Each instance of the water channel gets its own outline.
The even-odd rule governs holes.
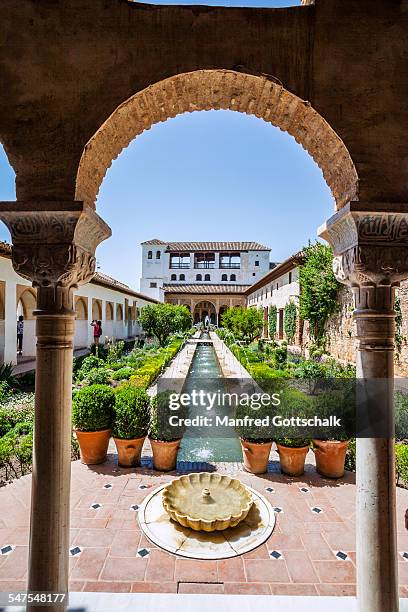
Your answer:
[[[216,402],[210,411],[201,407],[189,407],[189,418],[203,415],[211,419],[213,425],[207,426],[189,427],[184,435],[178,457],[178,461],[238,462],[243,460],[239,439],[232,427],[219,427],[215,422],[215,416],[234,416],[232,412]],[[212,343],[198,343],[184,386],[183,391],[187,393],[203,390],[207,393],[227,392],[228,388],[224,378]],[[209,337],[204,333],[200,339],[205,340]]]

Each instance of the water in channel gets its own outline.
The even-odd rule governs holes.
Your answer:
[[[189,411],[189,419],[198,416],[205,416],[211,419],[212,425],[208,426],[188,427],[184,435],[178,457],[179,461],[237,462],[242,461],[242,454],[239,439],[232,427],[227,428],[217,426],[215,422],[216,415],[223,416],[227,414],[233,417],[233,412],[220,405],[216,402],[211,410],[190,406]],[[222,374],[212,343],[206,344],[199,343],[196,349],[191,366],[184,385],[183,392],[190,393],[194,390],[198,391],[203,390],[207,393],[227,392],[227,386]],[[207,339],[203,333],[202,340]]]

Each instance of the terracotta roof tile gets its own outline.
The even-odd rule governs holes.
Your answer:
[[[218,293],[216,294],[245,293],[251,285],[227,284],[164,284],[163,286],[165,293],[184,293],[211,294]]]
[[[167,245],[166,251],[185,251],[189,252],[196,251],[271,251],[270,247],[261,244],[256,242],[166,242],[159,239],[153,239],[142,243],[143,245]]]

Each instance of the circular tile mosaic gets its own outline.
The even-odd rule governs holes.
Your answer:
[[[196,559],[222,559],[238,556],[257,548],[269,538],[275,526],[275,513],[269,502],[258,492],[249,487],[254,499],[254,503],[246,519],[236,527],[221,531],[208,533],[204,532],[197,532],[184,527],[172,521],[164,509],[162,503],[162,492],[166,485],[162,485],[145,498],[138,511],[138,517],[141,529],[150,541],[165,550],[178,556]]]

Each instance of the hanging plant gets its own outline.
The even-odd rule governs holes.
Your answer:
[[[296,332],[297,310],[295,303],[291,302],[285,306],[284,313],[284,330],[288,343],[292,345]]]
[[[268,321],[269,323],[269,335],[271,339],[274,339],[276,334],[277,328],[277,307],[275,306],[270,306],[269,309]]]
[[[300,294],[299,313],[301,318],[309,321],[311,334],[315,343],[320,346],[324,345],[325,335],[325,327],[328,320],[338,309],[338,292],[340,284],[335,277],[332,269],[333,255],[329,247],[320,243],[314,243],[303,249],[304,260],[299,269]]]
[[[397,296],[395,299],[395,304],[394,308],[395,312],[395,336],[394,341],[395,339],[396,353],[397,359],[398,359],[402,349],[402,345],[405,339],[401,332],[402,328],[402,314],[400,298]]]

